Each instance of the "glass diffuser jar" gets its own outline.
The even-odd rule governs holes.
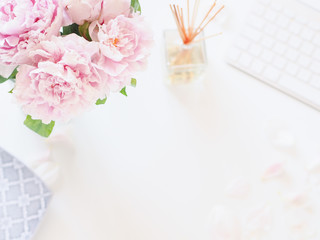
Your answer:
[[[205,41],[195,41],[188,44],[184,44],[181,39],[177,30],[167,30],[164,32],[165,54],[166,65],[167,71],[167,80],[169,84],[184,84],[193,82],[200,79],[204,74],[207,67],[207,57],[206,52]],[[199,36],[198,35],[199,39],[203,38],[203,32]]]

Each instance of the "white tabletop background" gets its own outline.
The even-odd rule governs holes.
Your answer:
[[[266,201],[270,205],[276,226],[272,226],[272,231],[262,239],[285,239],[291,230],[286,227],[285,214],[278,214],[282,201],[280,195],[288,189],[301,187],[306,180],[304,170],[307,162],[320,157],[320,112],[307,106],[229,66],[225,61],[225,56],[230,44],[253,0],[230,0],[226,2],[225,21],[221,27],[225,34],[206,42],[209,62],[209,69],[203,82],[196,85],[174,87],[164,85],[164,57],[162,37],[163,29],[174,28],[174,23],[168,5],[171,1],[141,0],[142,10],[154,30],[155,44],[147,71],[137,76],[138,84],[136,89],[129,88],[127,98],[118,93],[109,98],[106,104],[80,116],[67,125],[57,126],[52,140],[44,140],[23,126],[24,116],[8,92],[12,88],[9,83],[0,86],[0,145],[31,167],[31,161],[42,156],[50,149],[54,160],[59,164],[60,172],[57,180],[51,187],[54,193],[51,205],[34,240],[81,240],[96,239],[125,240],[181,240],[212,239],[210,219],[211,209],[218,205],[227,207],[241,219],[253,207]],[[294,176],[292,183],[285,186],[279,181],[262,183],[261,176],[266,167],[275,162],[284,162]],[[238,200],[226,197],[224,193],[227,185],[237,177],[246,177],[252,186],[252,191],[247,198]],[[296,143],[287,148],[274,144],[278,133],[283,133]],[[312,222],[319,228],[320,217],[315,210],[310,216],[317,220]],[[211,35],[215,29],[210,26],[206,32]],[[292,0],[292,8],[298,3]],[[202,1],[206,7],[210,1]]]

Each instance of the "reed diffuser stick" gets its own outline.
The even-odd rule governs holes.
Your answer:
[[[192,43],[197,36],[206,28],[208,24],[214,20],[220,12],[224,9],[223,4],[214,14],[214,10],[217,5],[217,0],[214,1],[206,14],[200,23],[197,27],[195,27],[197,16],[198,16],[200,0],[195,0],[193,7],[192,16],[190,20],[190,2],[191,1],[187,0],[187,20],[185,23],[183,8],[178,6],[180,5],[170,4],[170,8],[171,10],[177,26],[179,34],[184,44],[188,44]],[[211,37],[216,36],[221,34],[216,34],[209,36]],[[200,40],[208,39],[204,38]],[[187,21],[187,26],[186,24]]]
[[[178,30],[180,36],[183,41],[184,42],[185,42],[185,38],[181,29],[181,25],[179,21],[180,21],[178,17],[175,5],[171,6],[173,5],[170,5],[171,10],[174,16],[177,16],[174,18],[177,26]]]
[[[187,0],[187,10],[188,24],[188,35],[190,32],[190,9],[189,4],[190,6],[189,0]]]
[[[192,23],[191,28],[193,31],[195,23],[196,20],[199,7],[199,4],[200,0],[196,0],[194,6],[192,18]]]
[[[198,28],[202,26],[202,25],[208,17],[213,9],[216,5],[216,1],[218,0],[215,0],[213,5],[212,5],[203,19]]]
[[[210,18],[206,24],[198,30],[197,28],[196,33],[198,33],[202,32],[207,25],[214,20],[217,15],[223,10],[224,6],[223,6],[212,16],[214,17]],[[196,36],[199,34],[194,35]]]
[[[197,40],[193,41],[193,43],[201,42],[201,41],[214,37],[221,35],[222,35],[222,32],[218,32],[220,33],[213,34],[209,36],[201,38]]]

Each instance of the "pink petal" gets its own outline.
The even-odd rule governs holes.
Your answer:
[[[241,230],[240,223],[233,212],[229,209],[223,206],[217,206],[212,209],[210,228],[211,232],[211,239],[214,240],[240,240],[241,238]]]
[[[288,194],[287,194],[286,198],[288,201],[290,203],[294,205],[300,206],[306,203],[308,199],[308,196],[306,192],[304,191],[295,191],[297,192],[292,192]]]
[[[300,208],[295,208],[286,213],[286,222],[288,227],[293,230],[300,230],[304,229],[307,225],[309,225],[310,220],[312,219],[310,214],[305,211],[304,209]]]
[[[19,38],[15,36],[10,36],[5,39],[9,46],[11,47],[15,47],[19,42]]]
[[[320,160],[318,159],[316,159],[314,160],[307,165],[307,169],[309,173],[320,173]]]
[[[267,168],[262,177],[263,180],[267,180],[278,177],[282,176],[284,173],[285,172],[283,163],[275,163]]]
[[[248,232],[253,233],[258,233],[258,234],[269,230],[272,221],[271,220],[271,211],[270,207],[266,204],[264,203],[252,209],[248,215],[245,220],[245,227]]]

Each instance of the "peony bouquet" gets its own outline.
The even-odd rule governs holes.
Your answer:
[[[136,86],[134,75],[145,68],[153,41],[152,33],[141,14],[141,8],[138,0],[94,0],[0,0],[0,64],[4,66],[6,70],[10,69],[10,74],[0,76],[0,83],[10,80],[15,80],[15,86],[9,93],[13,93],[17,102],[27,116],[24,124],[32,130],[44,137],[48,137],[51,133],[56,121],[67,121],[84,111],[96,105],[104,104],[111,93],[119,92],[126,95],[126,86]]]

